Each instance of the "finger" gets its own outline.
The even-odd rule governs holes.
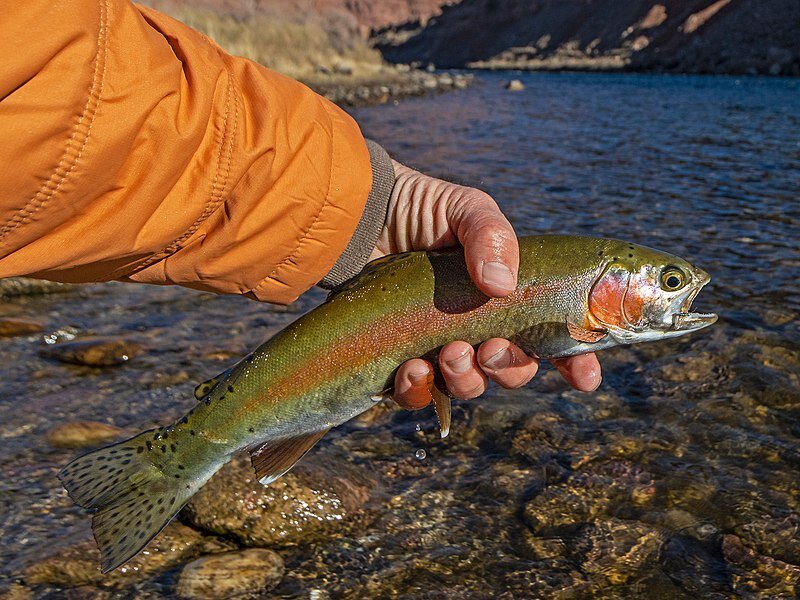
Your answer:
[[[504,388],[511,389],[520,387],[528,383],[534,376],[538,369],[538,361],[524,353],[521,349],[507,340],[499,338],[493,338],[483,343],[478,349],[477,358],[478,365],[490,378]]]
[[[394,391],[392,395],[395,402],[403,408],[410,410],[418,410],[428,405],[432,399],[429,387],[433,382],[433,371],[431,363],[422,359],[412,359],[401,365],[396,374]]]
[[[448,343],[441,351],[439,357],[440,367],[449,391],[453,396],[463,399],[470,399],[481,395],[486,389],[488,382],[486,375],[479,369],[476,361],[474,349],[468,344],[462,341]]]
[[[459,240],[464,247],[467,266],[470,276],[480,290],[492,297],[505,297],[516,288],[519,263],[519,250],[517,238],[511,225],[490,196],[478,190],[470,190],[471,195],[461,200],[448,203],[448,219]]]
[[[567,382],[578,390],[587,392],[596,390],[599,386],[602,380],[600,365],[594,353],[590,353],[562,359],[553,359],[553,363]]]

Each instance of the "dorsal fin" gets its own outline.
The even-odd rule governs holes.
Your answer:
[[[215,377],[201,383],[194,389],[194,396],[198,401],[203,399],[210,394],[219,382],[221,380],[227,377],[233,368],[231,368],[216,376]]]
[[[406,252],[404,253],[392,254],[375,259],[370,262],[363,268],[361,272],[332,289],[330,291],[327,297],[327,301],[339,294],[350,290],[362,284],[371,279],[380,273],[382,269],[389,265],[400,261],[419,252]]]
[[[273,482],[293,467],[330,429],[325,429],[307,434],[277,441],[268,441],[260,445],[253,447],[250,451],[252,465],[260,482],[265,485]]]

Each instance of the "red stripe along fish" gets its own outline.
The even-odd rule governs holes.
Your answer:
[[[104,573],[121,565],[143,549],[207,481],[238,452],[248,450],[260,481],[267,485],[289,470],[327,431],[372,407],[377,399],[390,395],[394,373],[402,363],[413,357],[434,355],[446,343],[459,338],[475,345],[494,337],[510,339],[531,355],[543,358],[565,357],[618,345],[669,338],[698,330],[716,322],[716,315],[691,312],[691,302],[710,278],[706,272],[673,255],[617,240],[573,236],[521,237],[519,282],[515,292],[504,298],[488,298],[470,280],[461,251],[417,252],[389,256],[369,263],[362,273],[331,293],[325,302],[286,327],[233,367],[197,388],[198,404],[176,423],[144,432],[128,440],[77,457],[58,474],[73,501],[93,511],[92,529],[101,552]],[[450,427],[450,398],[431,381],[431,391],[443,438]]]

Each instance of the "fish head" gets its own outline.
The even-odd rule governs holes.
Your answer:
[[[593,326],[607,331],[620,343],[630,343],[674,337],[699,330],[712,324],[717,320],[717,314],[691,312],[691,306],[699,291],[710,282],[710,275],[705,271],[676,256],[647,248],[627,245],[623,251],[611,252],[590,290],[588,299],[589,319]]]

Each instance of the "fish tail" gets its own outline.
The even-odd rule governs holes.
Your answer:
[[[174,453],[161,453],[153,444],[152,440],[158,439],[163,429],[153,429],[142,433],[128,440],[93,451],[76,458],[59,472],[58,476],[71,498],[78,504],[93,511],[92,528],[96,542],[101,552],[101,569],[104,574],[123,564],[145,547],[169,522],[198,490],[224,463],[194,465]]]

